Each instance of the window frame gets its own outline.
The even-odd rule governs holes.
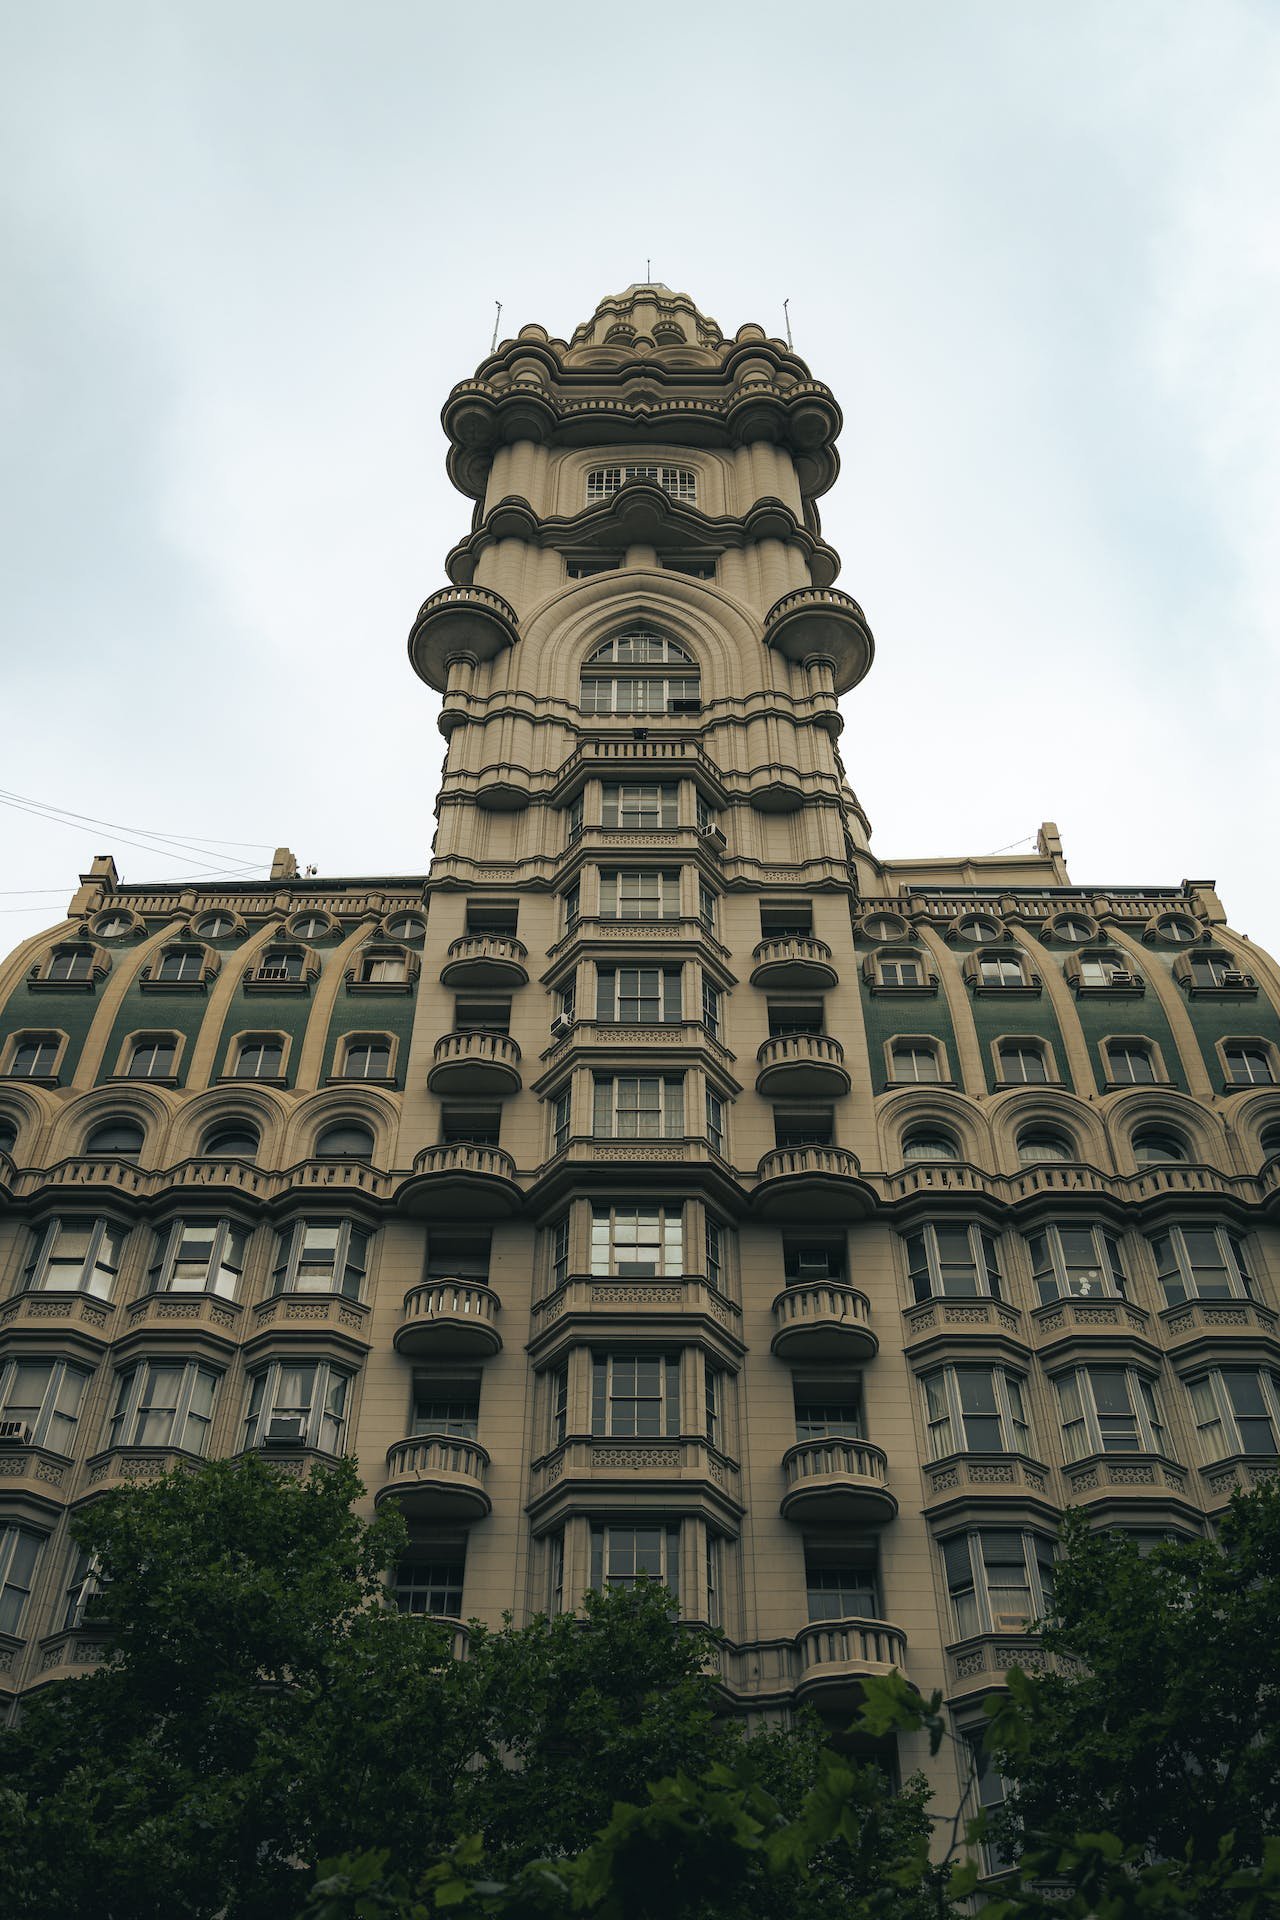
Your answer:
[[[1153,1381],[1138,1368],[1122,1363],[1085,1363],[1052,1376],[1056,1394],[1064,1460],[1068,1467],[1102,1454],[1128,1457],[1139,1454],[1171,1457],[1167,1421],[1162,1419]],[[1124,1383],[1125,1408],[1100,1407],[1096,1376],[1117,1375]],[[1108,1444],[1109,1439],[1122,1436],[1118,1427],[1109,1434],[1105,1422],[1130,1422],[1134,1444]]]
[[[376,1229],[348,1216],[304,1216],[285,1223],[278,1231],[277,1250],[273,1264],[271,1298],[288,1293],[361,1300],[372,1260],[372,1248]],[[331,1286],[299,1285],[299,1270],[307,1259],[307,1239],[311,1232],[337,1230],[330,1267]]]
[[[78,1424],[95,1370],[62,1357],[50,1358],[18,1352],[11,1354],[0,1363],[0,1420],[24,1419],[24,1412],[13,1396],[22,1369],[44,1370],[48,1375],[29,1423],[32,1432],[28,1445],[44,1448],[67,1457],[73,1456]],[[68,1384],[73,1379],[75,1388],[74,1407],[70,1410],[60,1405]],[[55,1430],[57,1422],[65,1422],[67,1431]]]
[[[208,1444],[215,1417],[222,1372],[200,1360],[184,1360],[145,1356],[117,1370],[114,1406],[107,1420],[107,1448],[112,1451],[159,1450],[187,1452],[201,1458],[208,1457]],[[153,1378],[163,1371],[180,1374],[172,1408],[160,1409],[143,1397]],[[165,1439],[141,1439],[127,1437],[158,1411],[169,1413],[169,1428]],[[203,1381],[209,1383],[208,1410],[198,1412],[192,1403]],[[186,1443],[194,1436],[203,1443],[197,1447]]]
[[[24,1269],[22,1291],[28,1292],[78,1293],[103,1302],[110,1302],[118,1279],[131,1229],[120,1225],[106,1215],[56,1214],[35,1227],[35,1243]],[[88,1227],[88,1244],[79,1264],[80,1277],[74,1285],[50,1287],[47,1278],[60,1235],[69,1228],[77,1230]],[[101,1274],[107,1279],[105,1286],[95,1287],[85,1281]],[[108,1240],[115,1241],[110,1253],[104,1257],[103,1247]]]
[[[1164,1291],[1166,1308],[1178,1307],[1191,1300],[1257,1300],[1256,1283],[1246,1260],[1242,1239],[1228,1228],[1216,1223],[1196,1222],[1189,1227],[1181,1223],[1168,1224],[1147,1234],[1159,1286]],[[1198,1272],[1213,1270],[1198,1267],[1187,1242],[1187,1232],[1213,1235],[1221,1269],[1228,1282],[1225,1292],[1202,1291],[1197,1279]],[[1161,1242],[1168,1242],[1168,1256],[1161,1256]]]
[[[325,1358],[297,1357],[273,1359],[246,1372],[240,1447],[241,1452],[270,1445],[269,1426],[274,1418],[302,1418],[302,1438],[295,1444],[339,1458],[348,1423],[355,1371]],[[312,1368],[310,1391],[305,1404],[300,1400],[292,1404],[279,1398],[287,1373]],[[336,1410],[331,1404],[335,1387],[339,1390]]]
[[[226,1300],[235,1300],[244,1275],[253,1228],[227,1216],[201,1216],[181,1215],[157,1230],[157,1251],[148,1272],[148,1292],[189,1296],[210,1295]],[[194,1260],[182,1261],[182,1246],[187,1233],[201,1229],[211,1230],[210,1250],[205,1262],[204,1278],[199,1285],[174,1285],[174,1275],[179,1264],[195,1265]]]
[[[948,1221],[940,1223],[928,1221],[900,1232],[907,1264],[908,1282],[917,1305],[932,1299],[1003,1299],[1004,1278],[999,1261],[998,1236],[978,1221]],[[969,1248],[969,1262],[975,1282],[973,1289],[957,1292],[946,1288],[946,1268],[959,1269],[959,1262],[950,1259],[943,1261],[938,1238],[939,1232],[965,1234]],[[922,1264],[914,1254],[911,1244],[918,1240],[924,1257]],[[921,1291],[921,1279],[927,1281],[927,1290]]]
[[[1271,1367],[1217,1366],[1185,1380],[1191,1407],[1191,1415],[1203,1464],[1209,1466],[1237,1456],[1270,1460],[1280,1456],[1280,1372]],[[1227,1381],[1234,1376],[1242,1376],[1256,1382],[1263,1408],[1261,1414],[1244,1414],[1235,1406]],[[1266,1452],[1254,1452],[1244,1444],[1248,1436],[1239,1424],[1242,1419],[1269,1422],[1272,1445]],[[1223,1444],[1220,1451],[1209,1453],[1208,1430],[1218,1428]],[[1207,1421],[1199,1417],[1205,1391],[1213,1403],[1213,1416]]]
[[[591,1523],[591,1587],[600,1592],[634,1588],[647,1578],[647,1584],[664,1587],[676,1600],[679,1596],[680,1527],[678,1522],[613,1521],[605,1519]],[[621,1568],[614,1574],[609,1569],[615,1545],[614,1535],[618,1552],[635,1560],[641,1553],[657,1556],[658,1566],[653,1572],[643,1568]],[[647,1536],[643,1548],[639,1545],[641,1536]],[[628,1547],[626,1535],[633,1537]]]
[[[1062,1299],[1128,1299],[1129,1284],[1117,1235],[1103,1225],[1069,1221],[1052,1222],[1024,1231],[1033,1283],[1039,1294],[1039,1305],[1048,1306]],[[1084,1290],[1072,1284],[1072,1274],[1078,1263],[1068,1257],[1061,1237],[1065,1233],[1090,1235],[1093,1251],[1089,1267],[1078,1269],[1084,1281],[1096,1269],[1101,1283],[1097,1289]],[[1036,1251],[1036,1242],[1043,1240],[1048,1261],[1042,1261]],[[1052,1276],[1054,1291],[1048,1291],[1046,1276]]]
[[[926,1431],[926,1457],[931,1464],[957,1453],[990,1455],[1015,1453],[1031,1454],[1031,1425],[1028,1407],[1027,1376],[997,1362],[952,1362],[919,1376]],[[990,1376],[992,1407],[965,1409],[963,1375]],[[993,1421],[998,1429],[998,1446],[977,1445],[970,1421]]]
[[[37,1582],[49,1536],[19,1519],[0,1521],[0,1632],[20,1639],[24,1619]],[[18,1555],[24,1541],[32,1543],[29,1565],[19,1565]],[[10,1596],[20,1596],[15,1602]],[[20,1577],[14,1577],[17,1568]]]
[[[629,1347],[591,1349],[590,1432],[593,1438],[668,1439],[680,1437],[682,1427],[681,1357],[679,1350]]]
[[[594,1278],[658,1279],[684,1276],[684,1210],[681,1201],[668,1208],[662,1202],[612,1203],[599,1201],[592,1202],[589,1248],[589,1271]],[[654,1247],[654,1258],[625,1258],[626,1248]],[[635,1220],[635,1236],[619,1238],[618,1226]],[[652,1219],[652,1232],[640,1230],[648,1228]]]
[[[1028,1632],[1052,1608],[1052,1579],[1045,1580],[1045,1567],[1052,1568],[1054,1555],[1052,1538],[1032,1528],[980,1526],[963,1529],[940,1540],[949,1609],[957,1640],[962,1642],[983,1634]],[[1022,1581],[1016,1586],[1006,1581],[991,1581],[992,1566],[1012,1567],[1012,1560],[987,1562],[986,1539],[1020,1540]],[[1018,1616],[993,1604],[993,1593],[1026,1591],[1031,1604],[1028,1612]],[[963,1541],[969,1581],[957,1580],[955,1574],[962,1572],[956,1547]]]
[[[674,1140],[686,1137],[685,1074],[644,1073],[593,1073],[592,1138],[599,1139],[630,1140]]]

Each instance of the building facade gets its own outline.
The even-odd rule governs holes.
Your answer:
[[[817,501],[835,479],[839,407],[789,348],[750,325],[728,338],[683,295],[645,284],[605,301],[567,344],[527,325],[448,398],[449,473],[475,509],[409,636],[413,669],[439,696],[447,753],[427,874],[318,881],[280,851],[269,882],[175,887],[123,884],[109,855],[94,861],[62,920],[0,969],[0,1697],[12,1701],[98,1657],[67,1517],[100,1492],[205,1455],[261,1446],[288,1469],[353,1450],[374,1501],[399,1501],[413,1540],[394,1578],[402,1606],[461,1620],[573,1607],[588,1586],[662,1578],[689,1619],[719,1626],[724,1693],[742,1711],[784,1715],[804,1700],[843,1725],[867,1675],[900,1669],[970,1726],[1042,1610],[1063,1506],[1146,1536],[1206,1532],[1233,1491],[1273,1471],[1280,1442],[1280,972],[1228,925],[1212,885],[1074,887],[1052,825],[1029,857],[880,862],[840,758],[838,701],[870,667],[873,639],[822,535]],[[905,1742],[900,1766],[933,1765],[944,1805],[957,1783]]]

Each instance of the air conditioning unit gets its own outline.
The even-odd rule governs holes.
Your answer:
[[[28,1445],[31,1439],[31,1429],[22,1421],[15,1419],[0,1420],[0,1444],[19,1445]]]
[[[1251,976],[1239,970],[1224,970],[1221,977],[1220,984],[1225,987],[1244,987],[1252,984]]]
[[[575,1024],[574,1017],[568,1014],[561,1014],[554,1017],[550,1024],[550,1030],[553,1037],[558,1038],[563,1037],[568,1034]]]
[[[1109,974],[1108,985],[1115,986],[1129,987],[1134,985],[1136,977],[1131,971],[1122,969],[1113,969]]]
[[[727,847],[727,838],[723,831],[717,827],[709,824],[700,829],[701,836],[711,841],[721,848]]]
[[[269,1421],[264,1444],[270,1446],[302,1445],[305,1440],[305,1423],[302,1417],[274,1417]]]
[[[703,710],[701,701],[694,699],[671,699],[668,703],[668,714],[673,715],[689,715],[698,714]]]

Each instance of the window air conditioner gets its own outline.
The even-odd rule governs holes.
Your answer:
[[[697,714],[702,711],[702,704],[700,700],[692,699],[671,699],[668,703],[668,714],[673,715],[686,715]]]
[[[573,1016],[568,1014],[558,1014],[551,1020],[550,1029],[553,1036],[559,1038],[569,1033],[575,1024]]]
[[[300,1416],[291,1417],[273,1417],[268,1424],[264,1445],[301,1445],[305,1439],[305,1422]]]
[[[727,838],[723,831],[716,826],[708,824],[700,829],[701,836],[713,842],[722,848],[727,847]]]
[[[1252,984],[1250,976],[1240,970],[1223,970],[1220,983],[1222,986],[1241,987]]]
[[[1110,972],[1108,984],[1112,986],[1122,986],[1127,987],[1135,984],[1135,976],[1131,971],[1122,969],[1114,969]]]
[[[23,1445],[29,1444],[31,1439],[31,1429],[22,1421],[15,1419],[0,1420],[0,1444]]]

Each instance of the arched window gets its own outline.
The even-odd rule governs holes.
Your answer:
[[[652,481],[675,499],[691,503],[696,503],[696,474],[693,469],[662,464],[619,464],[592,469],[587,474],[586,495],[588,503],[598,502],[616,493],[625,482],[636,480]]]
[[[635,626],[596,647],[584,663],[581,678],[581,707],[587,714],[651,717],[696,710],[700,685],[698,668],[689,653],[677,643],[649,629]]]
[[[16,1144],[18,1130],[16,1122],[6,1116],[0,1118],[0,1152],[11,1154]],[[1264,1152],[1267,1152],[1264,1135]],[[1280,1140],[1276,1144],[1280,1148]]]
[[[371,1128],[361,1123],[350,1121],[342,1121],[332,1125],[322,1131],[315,1144],[315,1155],[321,1158],[348,1158],[372,1160],[374,1149],[374,1136]]]
[[[933,1127],[925,1128],[913,1128],[903,1139],[902,1156],[904,1163],[923,1162],[956,1161],[959,1157],[959,1150],[955,1138],[943,1129]]]
[[[363,1079],[386,1079],[391,1073],[391,1042],[385,1035],[364,1035],[350,1039],[346,1045],[342,1061],[342,1074],[344,1078]]]
[[[937,1042],[927,1038],[907,1039],[894,1042],[891,1049],[891,1067],[893,1080],[900,1082],[937,1082],[943,1078],[942,1067]]]
[[[85,1142],[85,1154],[98,1154],[130,1159],[135,1158],[143,1146],[144,1130],[140,1124],[130,1119],[112,1119],[103,1122],[91,1130]]]
[[[49,981],[86,982],[92,980],[94,955],[90,947],[63,946],[54,950],[48,965],[46,976]]]
[[[1185,1140],[1172,1129],[1165,1127],[1148,1127],[1136,1132],[1132,1139],[1133,1152],[1139,1167],[1173,1163],[1185,1163],[1189,1157]]]
[[[271,1079],[280,1077],[283,1071],[284,1043],[281,1036],[274,1034],[244,1036],[239,1042],[235,1058],[234,1075],[241,1078]]]
[[[1233,1085],[1275,1084],[1276,1074],[1270,1051],[1264,1041],[1250,1041],[1228,1042],[1223,1046],[1223,1054],[1227,1066],[1229,1082]]]
[[[177,1056],[177,1042],[169,1035],[143,1036],[133,1041],[126,1069],[127,1077],[159,1079],[168,1077],[173,1073]]]
[[[1074,1144],[1063,1132],[1055,1128],[1039,1126],[1022,1130],[1017,1137],[1017,1148],[1019,1163],[1024,1166],[1072,1161],[1076,1156]]]
[[[259,1130],[248,1120],[232,1119],[215,1124],[206,1134],[201,1145],[201,1154],[250,1159],[255,1158],[260,1145]]]

